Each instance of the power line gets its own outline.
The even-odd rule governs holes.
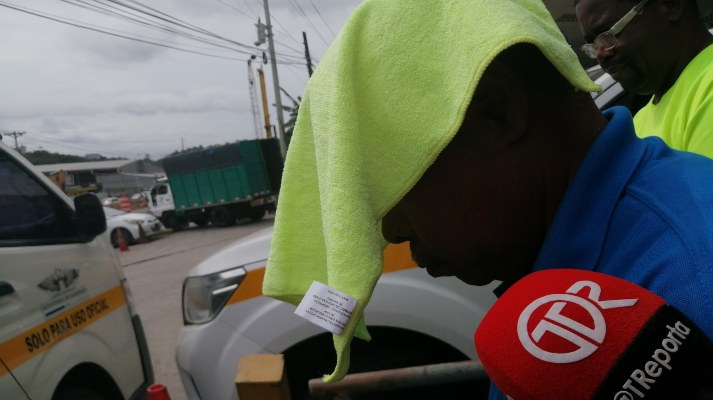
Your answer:
[[[331,34],[333,38],[337,36],[335,34],[334,32],[331,28],[327,22],[323,17],[321,13],[313,1],[314,0],[309,0],[309,1],[320,18]]]
[[[286,65],[288,71],[295,77],[300,80],[303,84],[307,85],[307,80],[296,72],[293,70],[298,69],[303,73],[303,69],[302,68],[295,65]]]
[[[24,9],[17,6],[2,2],[0,2],[0,7],[4,7],[25,13],[42,18],[79,28],[117,37],[135,41],[143,43],[190,53],[202,55],[210,57],[241,61],[245,61],[245,59],[223,56],[197,51],[190,50],[178,47],[157,42],[158,41],[147,40],[129,36],[125,34],[116,33],[101,29],[95,28],[66,20],[63,20],[58,17],[48,15],[44,15],[39,11],[28,9]]]
[[[249,19],[253,19],[253,17],[257,18],[257,16],[252,16],[248,14],[242,10],[230,4],[223,0],[216,0],[216,1],[233,10],[249,18]]]
[[[283,47],[296,52],[297,53],[301,52],[300,51],[299,49],[294,49],[296,48],[291,47],[284,43],[280,41],[273,39],[273,41],[277,44],[281,45]],[[301,58],[301,56],[294,56],[297,58]]]
[[[271,19],[278,25],[279,25],[282,30],[282,32],[286,34],[289,38],[293,40],[296,44],[301,45],[301,43],[295,38],[294,37],[275,17],[273,13],[271,13]]]
[[[247,8],[253,13],[253,17],[256,19],[259,18],[259,12],[257,12],[250,7],[250,5],[248,2],[248,0],[244,0],[244,2]],[[255,0],[257,1],[259,0]]]
[[[255,51],[261,51],[259,48],[241,43],[224,37],[177,18],[151,7],[147,6],[136,0],[125,0],[131,3],[135,4],[151,11],[152,12],[147,12],[138,8],[130,6],[119,0],[103,0],[126,7],[136,12],[145,14],[156,19],[170,23],[186,29],[212,37],[241,47],[252,51],[249,52],[239,51],[244,54],[253,55]],[[172,29],[169,30],[172,32],[194,39],[199,39],[193,35],[182,32]],[[299,56],[295,56],[288,54],[277,54],[283,57],[299,58]],[[97,2],[102,0],[93,0]],[[213,43],[205,42],[211,44]]]
[[[297,2],[296,0],[290,0],[290,4],[293,5],[294,8],[298,10],[298,14],[299,12],[315,30],[315,31],[322,41],[323,41],[325,45],[329,46],[329,44],[327,40],[322,36],[319,30],[314,24],[309,17],[302,7]]]
[[[244,48],[252,50],[256,50],[256,47],[247,45],[221,36],[192,24],[186,22],[174,17],[155,9],[148,6],[144,5],[136,0],[126,0],[132,3],[139,5],[150,10],[173,20],[177,21],[178,23],[172,21],[166,20],[167,21],[197,32],[223,40],[227,42],[232,43]],[[124,4],[117,0],[107,0],[113,3],[120,4]],[[163,19],[157,16],[155,16],[156,18]],[[144,11],[136,10],[142,12]],[[149,15],[153,14],[147,13]]]
[[[34,16],[75,27],[120,38],[131,40],[138,42],[189,53],[222,59],[240,61],[246,61],[248,58],[239,58],[222,55],[213,54],[203,51],[191,50],[184,47],[192,47],[183,43],[181,48],[175,43],[160,39],[148,38],[144,36],[113,30],[55,15],[5,2],[0,1],[0,7],[4,7]],[[280,57],[277,63],[293,64],[298,63],[301,56],[297,56],[289,54],[277,53]],[[203,43],[218,47],[223,49],[248,55],[254,55],[252,53],[204,40],[198,40]],[[70,3],[66,0],[61,1],[77,6],[77,4]],[[256,51],[261,49],[254,48]],[[80,5],[79,7],[87,8]]]
[[[175,34],[193,40],[228,50],[250,55],[251,53],[227,46],[223,44],[187,33],[178,31],[170,27],[161,25],[157,25],[152,21],[144,17],[139,16],[133,17],[121,13],[126,12],[120,9],[116,12],[99,7],[99,6],[87,4],[86,1],[79,0],[60,0],[66,3],[95,12],[103,14],[112,17],[124,20],[152,29]],[[116,32],[118,31],[87,23],[82,23],[86,26],[93,26],[103,30]],[[168,42],[160,39],[148,38],[147,40],[162,42]],[[126,35],[132,35],[135,37],[145,37],[145,36],[120,32]],[[70,1],[75,1],[78,3],[73,3]]]
[[[247,45],[224,37],[191,24],[143,4],[134,0],[127,0],[130,2],[146,9],[150,11],[146,11],[136,7],[131,6],[118,0],[104,0],[121,6],[122,6],[130,10],[147,15],[159,21],[163,21],[170,24],[173,24],[187,30],[203,34],[226,42],[231,43],[243,48],[253,51],[257,50],[256,47]],[[93,0],[97,2],[101,0]]]

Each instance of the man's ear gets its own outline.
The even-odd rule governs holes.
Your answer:
[[[479,121],[479,125],[501,136],[509,142],[517,141],[526,134],[527,128],[528,104],[527,87],[520,76],[509,65],[495,60],[486,70],[478,84],[469,112]]]

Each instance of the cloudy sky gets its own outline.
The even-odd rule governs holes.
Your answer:
[[[0,0],[0,133],[25,132],[17,141],[29,151],[40,150],[79,155],[98,153],[108,157],[142,158],[147,154],[155,160],[183,147],[206,146],[256,137],[248,79],[248,58],[255,54],[254,68],[261,65],[263,51],[267,54],[267,44],[255,47],[257,18],[265,22],[263,0]],[[269,0],[277,56],[280,86],[293,97],[301,96],[308,78],[302,34],[306,33],[310,52],[315,66],[360,0]],[[275,103],[271,65],[264,65],[268,102]],[[99,33],[95,29],[164,45],[160,46]],[[2,141],[14,147],[14,138],[5,134]],[[270,108],[271,123],[277,124],[275,107]],[[193,36],[203,42],[176,34],[176,30]],[[283,104],[292,105],[290,99],[282,95]],[[85,27],[69,26],[52,18]],[[158,19],[139,11],[153,13]],[[190,52],[176,50],[168,47],[177,47]],[[206,30],[212,37],[201,33]]]

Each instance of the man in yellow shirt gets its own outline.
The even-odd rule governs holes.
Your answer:
[[[586,55],[594,59],[616,80],[627,90],[639,94],[652,96],[648,104],[635,115],[634,122],[638,136],[658,136],[674,149],[690,151],[713,158],[713,45],[713,36],[709,33],[701,19],[696,0],[639,0],[635,2],[623,0],[577,0],[576,12],[586,43],[582,48]]]

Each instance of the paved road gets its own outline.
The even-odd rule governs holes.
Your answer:
[[[241,224],[229,228],[197,227],[178,232],[168,232],[147,243],[133,245],[126,252],[117,250],[132,291],[135,304],[142,319],[152,357],[156,382],[166,385],[172,400],[183,400],[187,399],[179,378],[175,360],[175,351],[182,323],[181,296],[183,279],[190,269],[208,256],[237,239],[273,223],[272,216],[268,216],[262,222]]]

